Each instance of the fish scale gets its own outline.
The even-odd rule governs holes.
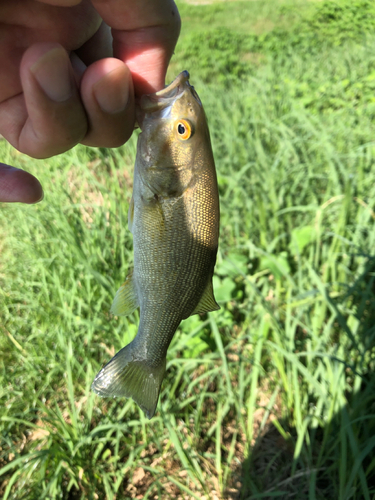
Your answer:
[[[140,307],[140,320],[137,335],[131,343],[119,351],[95,378],[92,388],[101,397],[132,397],[150,419],[154,415],[165,370],[167,350],[180,322],[192,314],[209,312],[219,308],[213,296],[212,279],[217,251],[219,231],[219,203],[216,174],[208,129],[202,105],[194,89],[188,82],[188,72],[183,72],[167,87],[157,93],[141,97],[138,120],[142,131],[139,136],[134,174],[133,196],[129,210],[129,225],[133,234],[134,252],[134,270],[117,292],[111,310],[116,315],[130,314],[135,308]]]

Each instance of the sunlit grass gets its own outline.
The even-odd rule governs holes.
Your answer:
[[[188,70],[208,114],[217,166],[221,204],[221,237],[214,286],[222,310],[202,317],[194,316],[183,322],[169,349],[167,371],[155,417],[150,422],[131,400],[100,400],[89,391],[96,372],[137,332],[138,312],[125,319],[108,314],[114,294],[132,266],[132,239],[127,227],[127,211],[131,194],[136,138],[119,150],[92,150],[82,147],[47,161],[30,160],[0,142],[1,159],[35,173],[45,186],[45,200],[37,206],[3,205],[0,212],[1,257],[0,268],[0,396],[1,400],[0,493],[4,499],[60,498],[69,499],[172,498],[249,498],[370,499],[374,497],[375,439],[374,369],[375,187],[373,168],[375,152],[373,117],[367,77],[375,68],[374,46],[325,49],[318,58],[298,55],[266,61],[245,80],[232,88],[200,81],[199,63]],[[348,79],[338,105],[330,88]],[[355,94],[354,83],[363,82],[363,94]]]

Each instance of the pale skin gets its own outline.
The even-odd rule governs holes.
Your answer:
[[[0,0],[0,134],[19,151],[35,158],[45,158],[65,152],[77,144],[100,147],[118,147],[129,139],[134,129],[135,115],[135,98],[145,93],[152,93],[164,87],[166,70],[178,38],[180,27],[180,18],[173,0]],[[38,180],[30,174],[14,167],[0,163],[0,202],[35,203],[43,197],[43,190]]]

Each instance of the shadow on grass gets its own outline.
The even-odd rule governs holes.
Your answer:
[[[346,360],[340,360],[345,363],[346,391],[341,409],[324,421],[315,419],[305,420],[302,425],[306,425],[302,442],[298,437],[296,429],[286,419],[270,422],[248,451],[248,458],[242,463],[241,478],[241,490],[238,496],[241,500],[287,498],[324,500],[329,499],[375,499],[375,374],[374,370],[375,306],[375,257],[370,255],[364,272],[347,291],[345,295],[332,304],[337,314],[337,322],[340,326],[339,336],[332,341],[340,343],[340,335],[347,335],[348,326],[346,315],[339,312],[339,302],[343,304],[350,302],[352,314],[358,320],[359,324]]]
[[[315,498],[325,500],[329,498],[342,499],[352,498],[361,499],[367,498],[364,492],[367,488],[371,499],[374,495],[375,473],[374,467],[375,455],[374,437],[375,433],[375,419],[373,415],[375,402],[375,377],[373,374],[365,379],[359,392],[351,397],[348,404],[331,421],[326,427],[318,427],[309,431],[308,436],[309,443],[305,443],[299,455],[294,457],[297,438],[295,431],[288,427],[287,421],[279,421],[280,425],[289,436],[286,440],[274,425],[270,424],[268,429],[259,439],[242,466],[242,488],[239,498],[243,500],[284,498],[309,499]]]

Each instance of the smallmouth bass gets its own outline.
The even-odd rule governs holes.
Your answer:
[[[213,294],[212,279],[216,258],[219,233],[219,199],[215,167],[208,128],[204,111],[200,99],[188,80],[189,74],[185,70],[167,87],[156,93],[142,96],[139,107],[138,120],[141,130],[138,140],[134,176],[133,194],[128,213],[129,228],[133,235],[134,257],[134,269],[116,294],[111,310],[114,315],[128,315],[140,306],[140,321],[137,335],[132,342],[118,352],[98,374],[92,385],[93,392],[103,397],[132,397],[149,419],[154,415],[166,366],[166,352],[181,321],[193,314],[209,312],[219,309]]]

